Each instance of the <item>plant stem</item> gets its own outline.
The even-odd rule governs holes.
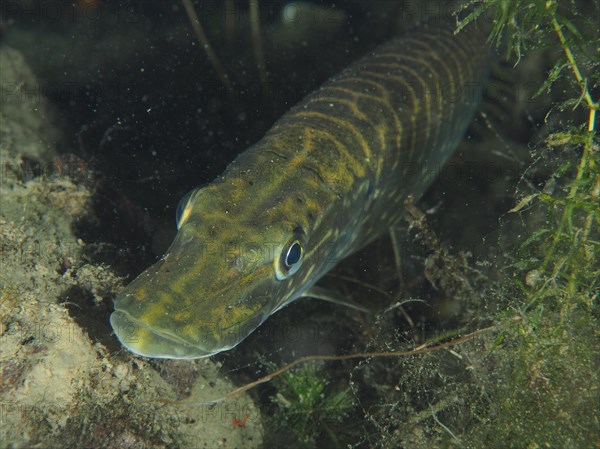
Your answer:
[[[598,108],[598,104],[594,102],[587,87],[587,80],[582,75],[577,64],[564,35],[561,25],[558,22],[555,15],[552,18],[552,25],[559,39],[567,57],[570,66],[575,76],[578,83],[583,91],[583,95],[590,111],[590,114],[588,122],[588,131],[594,131],[595,127],[595,119],[596,111]]]
[[[565,53],[571,69],[574,74],[576,79],[582,90],[584,98],[590,111],[588,123],[588,134],[584,144],[583,152],[578,167],[576,177],[569,190],[568,199],[574,199],[577,194],[580,182],[592,161],[593,139],[595,132],[595,116],[598,105],[593,99],[587,87],[587,80],[583,77],[572,52],[562,31],[562,27],[556,19],[556,15],[552,15],[551,23]],[[541,266],[542,271],[546,268],[554,254],[565,225],[572,212],[572,204],[567,204],[563,212],[559,226],[553,237],[552,245],[547,253]],[[588,216],[586,222],[590,227],[593,220],[593,216]],[[592,191],[592,195],[595,195],[595,191]],[[586,230],[585,234],[590,231]]]

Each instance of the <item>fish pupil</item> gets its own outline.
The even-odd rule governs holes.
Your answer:
[[[295,264],[300,260],[302,252],[302,248],[298,242],[294,242],[290,247],[286,256],[285,262],[287,267],[290,267]]]

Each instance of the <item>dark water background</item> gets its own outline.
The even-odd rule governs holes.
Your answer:
[[[121,209],[127,209],[129,201],[148,216],[142,217],[133,214],[128,223],[108,210],[110,206],[97,199],[104,221],[96,231],[104,233],[103,238],[119,244],[140,244],[160,228],[172,227],[177,201],[190,189],[213,180],[236,155],[258,140],[280,115],[334,73],[390,35],[395,27],[389,11],[396,9],[395,2],[342,2],[337,4],[340,12],[302,2],[282,2],[260,2],[259,14],[262,44],[268,76],[267,86],[261,85],[253,49],[250,25],[252,19],[246,1],[232,2],[208,1],[195,4],[201,22],[232,83],[231,93],[220,80],[192,31],[189,20],[180,2],[158,1],[77,1],[74,9],[69,1],[36,1],[32,2],[8,2],[2,6],[7,28],[6,43],[21,50],[40,78],[40,88],[58,108],[66,126],[67,141],[62,151],[74,154],[86,162],[107,190],[102,192]],[[155,240],[151,253],[162,254],[169,237]],[[150,222],[141,235],[134,221]],[[282,22],[287,13],[289,23]]]

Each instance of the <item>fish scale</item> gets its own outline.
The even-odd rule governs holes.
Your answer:
[[[339,73],[281,117],[260,141],[239,155],[214,182],[187,195],[178,208],[178,234],[162,259],[141,274],[117,296],[111,322],[116,335],[126,348],[141,356],[188,359],[205,357],[234,347],[277,310],[302,296],[309,296],[313,285],[342,259],[384,233],[401,218],[406,196],[420,197],[431,184],[462,137],[474,113],[488,69],[489,50],[485,43],[485,33],[474,23],[458,34],[453,33],[454,24],[439,21],[383,44]]]

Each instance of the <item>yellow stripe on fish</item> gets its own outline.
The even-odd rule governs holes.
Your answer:
[[[157,263],[142,273],[116,297],[111,323],[119,340],[131,351],[142,356],[190,359],[208,356],[235,347],[275,311],[303,295],[340,260],[384,233],[401,218],[403,200],[409,195],[418,198],[425,191],[457,145],[473,115],[487,71],[489,51],[485,44],[485,34],[472,24],[456,36],[450,24],[436,24],[387,42],[339,73],[281,117],[260,141],[238,156],[220,177],[204,188],[194,190],[183,199],[178,211],[178,232],[169,250]]]

